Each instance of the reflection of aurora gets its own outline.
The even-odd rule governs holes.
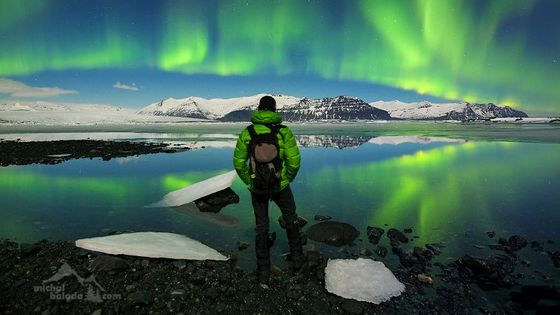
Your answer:
[[[560,174],[560,166],[557,162],[557,158],[560,154],[560,148],[556,145],[499,143],[469,143],[443,147],[367,164],[343,166],[336,168],[324,168],[306,179],[316,179],[306,185],[314,186],[324,196],[316,196],[310,204],[324,203],[325,195],[340,196],[348,196],[353,202],[346,201],[343,211],[350,214],[347,220],[378,226],[387,223],[391,226],[401,227],[408,224],[415,226],[415,231],[424,241],[442,241],[432,235],[433,229],[438,228],[444,233],[453,234],[451,223],[464,225],[474,221],[480,221],[493,226],[497,222],[493,211],[500,209],[505,211],[526,210],[521,207],[532,201],[531,192],[554,174]],[[364,215],[364,220],[351,217]],[[365,205],[367,209],[353,208]]]
[[[2,194],[3,206],[0,213],[0,228],[3,237],[14,237],[25,240],[35,240],[43,237],[36,234],[35,228],[32,224],[33,218],[54,215],[54,211],[66,210],[69,204],[76,206],[83,204],[103,203],[103,212],[111,211],[118,212],[122,205],[130,203],[130,196],[138,195],[140,188],[133,179],[111,178],[87,178],[63,176],[53,176],[30,170],[20,170],[17,166],[0,170],[0,190]],[[11,209],[12,203],[16,205],[24,204],[25,209]],[[79,207],[70,211],[80,211]],[[92,214],[83,213],[87,216]]]

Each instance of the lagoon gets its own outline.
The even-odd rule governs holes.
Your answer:
[[[483,256],[492,253],[486,246],[515,234],[543,244],[545,250],[556,251],[560,245],[560,162],[560,128],[556,125],[505,125],[432,123],[386,124],[292,125],[301,147],[302,167],[292,186],[298,207],[298,214],[313,224],[315,214],[327,215],[338,221],[350,223],[360,231],[360,239],[350,246],[334,247],[309,240],[310,244],[324,252],[328,257],[345,257],[355,255],[362,249],[375,250],[366,237],[366,226],[405,228],[412,228],[410,246],[436,242],[445,245],[440,260],[455,259],[465,254]],[[235,253],[242,268],[250,270],[254,265],[253,231],[254,221],[249,193],[239,179],[231,187],[240,197],[240,202],[222,209],[223,220],[209,220],[168,208],[144,208],[167,193],[232,169],[231,158],[237,133],[245,124],[203,124],[199,125],[140,126],[132,130],[96,127],[38,128],[34,130],[2,130],[1,139],[34,139],[87,138],[129,139],[143,141],[170,141],[194,148],[186,152],[143,155],[128,158],[71,160],[57,165],[35,165],[0,167],[0,237],[25,242],[33,242],[41,239],[68,240],[105,235],[117,231],[160,231],[184,234],[217,249]],[[519,252],[520,258],[532,260],[527,279],[541,279],[544,272],[554,284],[560,283],[560,273],[546,254],[536,254],[528,247]],[[271,253],[275,265],[286,266],[280,255],[288,251],[285,234],[276,221],[281,212],[274,206],[270,206],[271,230],[279,235]],[[250,243],[249,250],[238,251],[238,242]],[[394,264],[394,256],[378,258]],[[488,238],[488,231],[496,232],[495,239]],[[387,238],[381,243],[389,246]]]

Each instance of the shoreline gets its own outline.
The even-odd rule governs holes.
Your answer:
[[[327,292],[324,285],[324,268],[328,259],[316,250],[306,250],[308,260],[302,271],[296,273],[273,266],[269,290],[257,285],[255,274],[237,268],[235,253],[222,252],[233,258],[226,262],[177,260],[108,255],[78,248],[71,242],[43,240],[33,244],[21,244],[7,240],[0,241],[0,314],[40,313],[44,314],[73,313],[175,313],[179,314],[248,313],[256,314],[317,313],[355,314],[418,313],[468,314],[476,312],[501,314],[534,311],[541,315],[560,310],[560,288],[549,285],[542,279],[539,284],[521,285],[519,275],[513,273],[515,266],[522,264],[515,253],[523,242],[513,237],[498,250],[500,254],[484,259],[466,255],[450,263],[432,262],[432,255],[438,255],[436,246],[416,247],[412,250],[401,248],[398,241],[392,241],[390,253],[398,257],[400,266],[387,266],[406,287],[405,292],[400,296],[378,305],[342,298]],[[97,301],[92,300],[86,288],[95,285],[104,290]],[[46,283],[43,281],[55,278],[64,268],[66,276]],[[359,257],[373,259],[373,253],[360,253]]]
[[[115,158],[135,156],[142,154],[165,153],[172,153],[186,151],[190,149],[182,146],[156,142],[147,142],[125,141],[119,140],[115,141],[99,140],[68,140],[46,141],[33,141],[25,142],[17,140],[13,141],[9,141],[0,139],[0,166],[39,164],[58,164],[69,160],[87,158],[91,159],[96,158],[101,158],[106,161]]]

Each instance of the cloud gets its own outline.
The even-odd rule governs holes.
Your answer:
[[[114,88],[127,90],[132,91],[139,91],[139,89],[134,82],[132,85],[128,85],[117,81],[113,86]]]
[[[56,87],[33,87],[21,82],[20,82],[5,78],[0,78],[0,94],[7,94],[13,97],[46,97],[63,95],[70,94],[76,94],[79,92],[75,90],[67,90]]]

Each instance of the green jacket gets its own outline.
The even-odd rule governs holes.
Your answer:
[[[282,164],[280,190],[286,188],[291,181],[295,178],[300,167],[301,158],[297,144],[294,135],[288,127],[280,128],[278,135],[279,153]],[[240,177],[250,190],[252,190],[250,171],[248,163],[249,155],[249,145],[251,138],[249,131],[246,127],[240,134],[234,151],[233,160],[234,167]],[[267,124],[282,123],[282,118],[278,113],[270,111],[263,110],[254,112],[251,117],[251,121],[255,126],[255,132],[258,134],[269,133],[271,130],[263,124]]]

